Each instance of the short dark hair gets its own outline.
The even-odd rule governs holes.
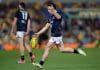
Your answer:
[[[49,1],[45,4],[47,4],[47,6],[53,6],[56,10],[56,5],[51,1]]]
[[[26,6],[24,2],[20,2],[19,5],[23,6],[21,7],[24,8],[25,10]]]

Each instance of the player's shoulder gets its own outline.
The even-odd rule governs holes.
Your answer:
[[[21,14],[20,13],[20,11],[18,9],[15,13],[15,15]]]
[[[15,14],[15,18],[16,16],[18,19],[20,11],[18,10],[16,10]]]

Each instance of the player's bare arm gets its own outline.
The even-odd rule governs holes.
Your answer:
[[[11,33],[15,32],[14,31],[17,20],[17,18],[15,16],[13,23],[12,24],[12,28]]]
[[[50,24],[48,23],[37,33],[34,34],[39,35],[43,33],[49,28]]]
[[[25,34],[27,35],[29,33],[30,29],[30,21],[31,23],[30,19],[28,19],[27,30],[27,32]]]
[[[56,18],[57,19],[61,19],[61,17],[59,13],[56,13],[58,12],[54,9],[52,12],[52,13]]]

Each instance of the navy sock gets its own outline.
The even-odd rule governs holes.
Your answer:
[[[24,54],[22,57],[21,55],[21,60],[25,60]]]
[[[75,49],[74,48],[74,53],[79,54],[79,52]]]
[[[39,63],[39,64],[43,65],[44,63],[45,62],[41,60]]]
[[[33,55],[32,52],[29,52],[30,57]]]

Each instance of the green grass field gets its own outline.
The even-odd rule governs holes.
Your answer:
[[[87,55],[86,57],[81,55],[76,55],[68,53],[66,54],[61,53],[57,50],[55,48],[55,50],[53,49],[50,54],[45,64],[44,63],[44,68],[41,70],[100,70],[100,48],[96,48],[94,49],[83,49],[86,51]],[[40,70],[31,65],[29,58],[30,59],[28,56],[28,53],[25,53],[26,58],[27,62],[28,63],[22,64],[18,64],[17,61],[19,58],[19,52],[18,50],[10,51],[4,51],[0,50],[0,70]],[[38,61],[39,61],[39,60],[42,55],[43,51],[42,49],[36,49],[38,50],[33,50],[33,54],[34,53],[36,57],[35,62]]]

